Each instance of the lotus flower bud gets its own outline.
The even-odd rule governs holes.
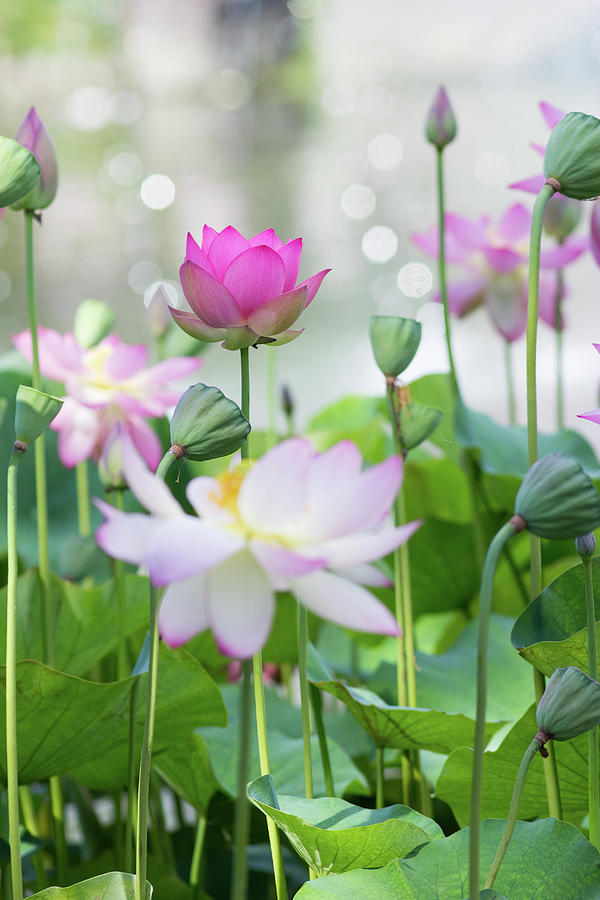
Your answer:
[[[90,348],[96,346],[101,340],[109,334],[113,327],[116,319],[116,313],[110,306],[102,301],[91,299],[86,299],[79,305],[75,314],[73,331],[77,342],[81,347]]]
[[[427,117],[425,127],[426,139],[440,150],[455,139],[457,131],[457,125],[455,117],[444,87],[440,85]]]
[[[541,537],[555,539],[573,539],[591,531],[600,525],[600,500],[592,481],[575,458],[563,452],[554,452],[535,462],[525,477],[516,496],[515,513],[522,517],[531,532]]]
[[[199,383],[187,389],[179,400],[171,421],[171,435],[172,449],[176,456],[184,456],[191,460],[208,460],[228,455],[239,449],[250,431],[250,425],[236,404],[225,396],[219,389]]]
[[[48,132],[38,116],[36,110],[32,107],[21,126],[16,136],[17,142],[32,152],[39,165],[40,173],[39,181],[28,194],[12,204],[13,209],[23,209],[36,210],[43,209],[49,206],[56,195],[58,183],[58,170],[56,154],[53,143]]]
[[[590,531],[589,533],[575,538],[575,550],[581,557],[588,558],[594,555],[596,545],[594,533]]]
[[[370,338],[374,356],[377,364],[384,376],[391,378],[395,378],[407,368],[415,355],[421,339],[421,324],[414,319],[391,316],[372,316],[370,326]]]
[[[537,707],[536,718],[538,728],[549,738],[560,741],[569,740],[600,724],[600,683],[576,667],[571,666],[555,670],[547,683],[545,691]]]
[[[28,386],[19,385],[16,398],[15,427],[15,434],[17,443],[25,445],[22,450],[26,450],[28,445],[43,433],[57,415],[63,405],[63,401],[51,395],[47,394]]]
[[[117,423],[111,430],[104,443],[98,463],[98,473],[103,486],[107,489],[122,489],[127,487],[127,483],[122,470],[122,449],[123,429],[121,424]]]
[[[407,451],[419,445],[428,438],[437,427],[443,415],[441,410],[413,401],[401,407],[399,417],[399,440],[403,450]]]
[[[560,194],[556,194],[547,202],[544,213],[543,225],[545,232],[560,241],[565,240],[575,229],[581,220],[582,210],[580,202]]]
[[[40,178],[40,168],[33,154],[14,140],[6,137],[0,137],[0,207],[8,206],[27,194]]]
[[[171,284],[160,282],[154,282],[146,291],[144,295],[144,304],[147,309],[151,332],[154,338],[160,338],[166,333],[172,320],[169,311],[169,307],[178,308],[178,297],[176,289]]]
[[[547,145],[544,160],[544,176],[554,184],[559,192],[568,197],[580,200],[591,200],[600,194],[600,120],[580,112],[568,112],[558,123],[553,130]]]

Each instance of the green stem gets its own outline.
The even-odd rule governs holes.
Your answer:
[[[195,900],[199,895],[201,888],[201,867],[204,842],[207,826],[207,820],[204,812],[198,812],[198,818],[196,828],[193,852],[190,869],[189,881],[190,885],[193,889],[193,900]]]
[[[148,676],[145,721],[140,763],[138,792],[136,841],[136,889],[135,900],[145,900],[146,894],[147,866],[147,848],[150,774],[152,749],[155,721],[158,672],[158,660],[159,638],[156,611],[159,591],[150,583],[149,599],[150,613],[149,617],[150,631],[150,655]]]
[[[16,620],[17,598],[18,557],[17,544],[17,482],[18,466],[25,450],[13,449],[7,473],[7,502],[8,572],[6,618],[6,752],[9,830],[10,864],[12,892],[14,900],[23,900],[23,889],[21,859],[17,743],[17,689],[16,666]]]
[[[535,755],[542,745],[538,740],[534,738],[523,756],[516,778],[506,825],[503,836],[485,881],[484,889],[491,889],[508,848],[516,824],[519,805],[529,766]],[[470,896],[480,896],[476,894]]]
[[[451,339],[451,328],[446,276],[445,241],[445,215],[444,192],[443,163],[443,148],[437,148],[437,185],[439,244],[438,266],[440,286],[440,292],[443,306],[445,334],[452,385],[456,397],[460,397],[460,391],[453,357]]]
[[[589,841],[600,851],[600,769],[598,735],[599,730],[597,726],[589,730],[588,735],[589,746],[588,755],[589,829]],[[596,625],[592,562],[591,557],[583,557],[587,626],[588,652],[588,674],[597,681],[598,675],[598,667],[596,637]]]
[[[248,348],[242,348],[240,351],[241,375],[241,411],[247,420],[249,420],[250,408],[250,382],[249,361]],[[249,459],[249,445],[247,437],[241,447],[241,459]]]
[[[158,466],[156,472],[156,476],[164,480],[168,471],[173,463],[181,457],[173,452],[172,448],[168,448],[170,449],[165,453]]]
[[[505,370],[506,376],[508,404],[509,424],[512,426],[516,425],[516,406],[515,389],[512,368],[511,342],[505,339],[504,348]]]
[[[134,830],[137,831],[137,822],[135,814],[137,804],[136,773],[138,765],[137,758],[137,740],[136,736],[137,728],[137,696],[139,679],[135,680],[130,697],[129,720],[128,753],[128,781],[127,808],[125,830],[124,872],[133,872],[133,844]]]
[[[251,724],[251,661],[243,659],[239,701],[239,719],[240,723],[238,757],[238,790],[235,805],[234,828],[234,853],[233,870],[231,884],[231,900],[245,900],[247,893],[247,853],[246,849],[249,834],[250,808],[246,794],[249,777],[250,732]]]
[[[277,427],[276,423],[277,405],[277,358],[275,350],[266,350],[267,364],[267,399],[268,419],[267,442],[267,449],[271,448],[277,441]]]
[[[404,643],[404,636],[406,632],[406,624],[404,618],[402,560],[399,546],[393,552],[394,578],[394,608],[396,620],[401,631],[396,641],[397,681],[397,701],[399,706],[406,707],[408,701],[405,648]],[[398,433],[398,419],[396,414],[395,383],[388,383],[386,391],[386,403],[391,424],[395,451],[403,456]],[[394,504],[394,522],[397,527],[400,523],[402,513],[398,494]]]
[[[559,785],[556,755],[553,749],[549,749],[549,756],[543,759],[543,767],[545,782],[549,815],[550,816],[557,819],[562,819],[562,806]],[[536,703],[539,703],[545,691],[545,679],[542,673],[534,669],[533,674]]]
[[[64,809],[64,799],[62,785],[60,776],[54,776],[49,779],[50,804],[51,808],[54,832],[56,867],[56,877],[59,885],[65,885],[67,878],[67,873],[69,864],[68,853],[65,830]]]
[[[307,799],[312,799],[314,795],[311,750],[311,727],[307,669],[307,646],[308,636],[307,613],[306,607],[298,603],[297,617],[298,633],[298,657],[302,724],[304,759],[305,791]]]
[[[117,599],[118,625],[119,630],[118,635],[117,660],[117,676],[118,680],[122,680],[128,676],[130,667],[129,663],[127,647],[126,620],[126,597],[125,574],[125,565],[123,561],[115,558],[114,565]],[[124,507],[122,490],[116,489],[116,507],[122,512]]]
[[[33,837],[40,838],[40,833],[34,811],[30,787],[24,785],[19,788],[19,795],[23,820],[25,828]],[[41,892],[47,885],[47,878],[43,863],[43,849],[40,849],[31,856],[36,878],[36,890]]]
[[[313,684],[309,684],[311,702],[318,739],[326,789],[326,795],[330,797],[335,797],[335,792],[331,763],[324,724],[321,693],[318,687]]]
[[[470,825],[469,896],[475,898],[479,896],[479,871],[480,825],[482,786],[483,759],[485,744],[485,730],[487,687],[487,662],[489,623],[492,605],[494,576],[502,549],[507,540],[516,533],[517,527],[510,521],[501,527],[490,543],[486,557],[481,581],[479,615],[477,663],[477,697],[471,796]]]
[[[564,427],[564,391],[563,368],[563,335],[562,312],[562,301],[564,297],[564,271],[561,267],[557,272],[555,319],[556,343],[556,387],[557,395],[556,399],[557,407],[557,429],[560,430]],[[557,243],[561,244],[562,240]]]
[[[271,774],[267,732],[266,712],[262,668],[262,655],[260,651],[254,655],[252,662],[253,669],[257,732],[261,775]],[[279,832],[275,822],[267,816],[267,825],[274,871],[277,900],[287,900],[288,896]]]
[[[377,745],[376,750],[376,809],[382,809],[384,805],[384,748]]]
[[[77,498],[78,520],[79,533],[81,537],[89,537],[91,533],[90,502],[89,493],[89,483],[87,459],[76,465],[76,482]]]

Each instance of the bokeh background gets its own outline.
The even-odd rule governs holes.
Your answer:
[[[346,393],[373,393],[382,390],[367,338],[370,314],[416,315],[424,325],[424,340],[406,378],[447,369],[440,307],[431,301],[437,282],[435,266],[410,243],[410,232],[425,229],[435,217],[433,149],[424,141],[423,120],[438,83],[446,84],[459,122],[459,136],[446,152],[447,209],[467,215],[498,215],[516,199],[532,205],[532,197],[506,190],[507,182],[538,172],[541,163],[528,142],[546,142],[548,132],[536,105],[542,98],[562,108],[600,114],[600,13],[592,0],[575,0],[550,8],[544,0],[507,0],[503,3],[376,0],[44,0],[4,4],[0,34],[0,133],[13,135],[33,103],[54,138],[60,162],[60,191],[36,232],[37,280],[41,323],[61,330],[70,329],[77,304],[88,296],[107,301],[118,309],[117,329],[125,340],[140,341],[150,337],[143,297],[150,285],[162,278],[177,285],[188,230],[199,237],[205,221],[219,229],[230,223],[248,235],[273,225],[281,238],[304,237],[303,278],[324,267],[333,267],[313,305],[302,316],[306,334],[277,353],[278,376],[294,390],[300,426],[319,408]],[[588,253],[569,270],[565,341],[567,421],[600,448],[600,427],[574,417],[598,405],[600,360],[591,343],[600,340],[600,271]],[[507,414],[502,342],[480,310],[454,326],[459,373],[467,403],[505,421]],[[0,223],[0,352],[10,350],[10,334],[27,326],[23,273],[23,225],[21,216],[9,211]],[[540,421],[545,429],[554,429],[554,334],[543,325],[540,331]],[[237,398],[239,388],[237,356],[211,345],[201,377]],[[266,422],[264,391],[267,349],[253,351],[254,421]],[[524,415],[524,343],[513,354],[521,420]],[[588,229],[589,209],[580,230]]]

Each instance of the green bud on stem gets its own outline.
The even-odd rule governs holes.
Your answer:
[[[16,442],[25,445],[24,449],[44,432],[59,412],[63,404],[62,400],[28,386],[20,385],[18,389],[16,398],[15,429]]]
[[[377,364],[384,376],[395,378],[406,369],[414,357],[419,346],[421,338],[421,324],[414,319],[391,316],[372,316],[370,326],[370,338],[374,356]]]
[[[40,179],[40,167],[33,154],[16,141],[6,137],[0,137],[0,207],[5,207],[10,205],[26,195]]]
[[[217,458],[231,454],[240,448],[250,431],[250,425],[236,404],[225,396],[219,389],[199,383],[187,389],[179,400],[171,421],[171,438],[173,454],[179,458],[184,457],[191,460],[205,460]]]
[[[592,116],[579,112],[568,112],[558,123],[553,130],[547,145],[544,160],[544,174],[548,183],[552,184],[562,195],[579,200],[590,200],[600,195],[600,120]]]
[[[575,666],[556,669],[548,681],[543,695],[537,707],[536,719],[539,730],[549,739],[567,741],[599,725],[600,721],[600,683]]]

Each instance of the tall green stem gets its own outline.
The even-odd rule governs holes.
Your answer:
[[[481,581],[479,615],[477,662],[477,697],[471,796],[470,831],[469,896],[475,898],[479,896],[479,871],[480,825],[482,786],[483,758],[485,745],[485,730],[487,687],[487,661],[489,624],[492,605],[494,576],[502,549],[507,540],[518,531],[513,521],[509,521],[499,530],[490,543],[486,557]]]
[[[564,271],[561,267],[557,272],[555,319],[554,325],[556,334],[556,389],[557,429],[560,430],[564,427],[564,393],[563,370],[563,334],[562,311],[562,301],[564,297]],[[557,243],[561,244],[562,240]]]
[[[125,832],[124,872],[131,872],[133,868],[133,834],[137,832],[137,820],[136,816],[137,800],[136,780],[137,762],[137,699],[139,679],[137,679],[133,685],[130,698],[129,717],[128,752],[128,780],[127,807]]]
[[[201,867],[203,850],[207,824],[206,814],[203,812],[199,812],[196,827],[195,838],[190,870],[189,882],[193,889],[193,896],[194,900],[199,894],[201,887]]]
[[[54,832],[56,867],[56,876],[59,886],[66,883],[69,863],[68,854],[68,848],[66,840],[63,790],[60,776],[53,776],[49,781],[50,804],[52,816]]]
[[[77,464],[76,469],[76,480],[77,498],[78,520],[79,533],[81,537],[89,537],[91,533],[90,500],[89,495],[89,487],[88,468],[87,459]]]
[[[516,405],[515,390],[512,366],[511,342],[505,339],[504,346],[504,354],[506,378],[509,421],[510,426],[516,425]]]
[[[597,726],[588,731],[588,782],[589,804],[589,841],[600,851],[600,767],[598,738],[599,730]],[[598,667],[596,637],[596,623],[592,563],[591,557],[583,557],[585,588],[588,648],[588,673],[594,679],[598,679]]]
[[[378,745],[376,748],[376,809],[382,809],[384,805],[384,748]]]
[[[266,350],[267,364],[267,398],[268,420],[267,443],[267,450],[277,442],[277,426],[276,421],[277,415],[277,358],[276,351],[272,350]]]
[[[23,892],[20,839],[17,739],[17,696],[16,673],[16,617],[18,564],[17,541],[17,476],[19,463],[24,453],[24,449],[13,449],[8,469],[7,480],[7,505],[8,573],[6,619],[6,752],[9,826],[10,866],[13,900],[23,900]]]
[[[249,421],[250,409],[250,382],[249,361],[248,348],[242,348],[240,351],[241,375],[241,411],[245,418]],[[249,445],[247,437],[241,447],[241,455],[242,459],[249,459]]]
[[[523,756],[516,778],[508,816],[505,831],[485,881],[484,888],[491,889],[508,848],[516,824],[519,805],[529,766],[535,755],[542,745],[538,740],[534,738]]]
[[[440,291],[443,306],[445,333],[450,373],[455,395],[460,397],[460,393],[452,351],[450,315],[447,291],[445,248],[445,214],[444,191],[443,162],[443,148],[437,148],[437,187],[438,209],[439,248],[438,263]]]
[[[125,576],[125,565],[123,561],[119,559],[115,559],[114,565],[117,599],[118,629],[117,666],[117,675],[118,681],[126,678],[129,673],[129,663],[127,647],[126,620],[126,599]],[[116,506],[122,512],[124,507],[123,498],[123,493],[121,489],[116,489]],[[127,835],[127,840],[130,840],[130,835]]]
[[[235,805],[234,828],[234,856],[230,895],[232,900],[246,900],[247,892],[247,846],[249,834],[250,808],[246,793],[249,777],[250,732],[251,724],[251,660],[242,660],[239,705],[239,723],[238,771],[237,775],[238,789]]]
[[[302,726],[304,758],[305,792],[307,799],[312,799],[314,795],[311,750],[311,725],[307,670],[307,647],[308,635],[307,612],[306,607],[298,603],[297,619],[298,635],[298,655]]]
[[[335,792],[331,762],[324,724],[321,693],[318,687],[314,684],[310,684],[310,697],[319,744],[321,758],[324,775],[326,794],[330,797],[335,797]]]

